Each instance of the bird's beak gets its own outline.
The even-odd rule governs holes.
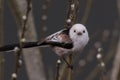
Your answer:
[[[82,35],[82,33],[80,32],[78,32],[77,35]]]

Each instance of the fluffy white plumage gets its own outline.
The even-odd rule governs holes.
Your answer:
[[[70,52],[74,53],[72,52],[78,52],[82,50],[88,42],[89,41],[89,37],[88,32],[85,26],[81,24],[77,23],[78,24],[74,24],[69,30],[68,32],[66,29],[65,29],[57,32],[49,36],[44,40],[46,41],[50,41],[59,42],[63,43],[61,42],[66,43],[72,43],[73,45],[74,46],[70,49],[68,49],[56,46],[52,46],[53,49],[57,55],[62,56],[65,54],[72,53]]]

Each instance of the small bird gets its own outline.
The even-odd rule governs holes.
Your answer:
[[[41,41],[35,42],[23,42],[23,44],[22,48],[27,48],[39,46],[48,46],[52,47],[53,51],[55,51],[56,54],[61,57],[65,55],[66,54],[80,52],[87,44],[89,40],[89,37],[88,32],[86,28],[83,24],[77,23],[73,25],[71,26],[73,27],[63,29],[53,34],[52,34],[44,39],[44,40],[40,42]],[[14,44],[8,45],[1,47],[0,46],[0,51],[5,51],[14,50],[15,47],[19,47],[18,48],[20,47],[19,42],[18,44]]]

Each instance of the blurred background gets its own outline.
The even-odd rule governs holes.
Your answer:
[[[120,78],[120,49],[120,0],[79,0],[79,8],[77,16],[77,21],[75,22],[84,24],[87,28],[89,33],[90,39],[89,43],[88,44],[84,49],[82,53],[76,55],[78,56],[73,59],[73,65],[74,67],[71,80],[119,80]],[[46,36],[59,30],[64,28],[65,26],[67,13],[68,9],[68,2],[71,0],[31,0],[31,4],[30,5],[32,9],[29,13],[28,22],[27,20],[26,26],[27,26],[26,30],[25,37],[27,41],[36,41],[41,40]],[[22,60],[22,64],[20,67],[18,74],[18,79],[16,80],[57,80],[55,79],[56,71],[56,62],[58,58],[58,56],[49,48],[29,48],[31,49],[26,49],[24,50],[22,56],[19,58]],[[19,36],[21,29],[23,21],[22,22],[21,16],[25,15],[27,8],[27,1],[29,0],[0,0],[0,46],[19,42]],[[11,76],[15,70],[16,60],[16,56],[14,52],[3,52],[1,53],[0,54],[0,80],[12,80]],[[66,65],[63,64],[60,70],[61,75],[62,75],[60,80],[69,80],[67,79],[66,78],[66,68],[62,67]]]

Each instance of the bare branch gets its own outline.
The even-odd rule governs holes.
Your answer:
[[[75,23],[76,23],[77,19],[78,12],[79,6],[79,0],[68,0],[68,7],[67,11],[66,22],[65,27],[69,27]]]
[[[111,76],[111,80],[120,80],[118,79],[117,79],[119,75],[118,76],[120,69],[120,37],[119,40],[116,54],[115,59],[113,65],[112,73]]]
[[[120,77],[119,72],[120,74],[120,37],[119,37],[117,49],[115,57],[113,64],[113,67],[111,76],[111,80],[119,80],[120,79],[119,75]],[[118,20],[120,23],[120,0],[117,0],[118,14],[119,17]],[[120,24],[119,23],[119,25],[120,25]],[[120,28],[119,27],[119,29],[120,29]]]
[[[86,8],[82,19],[81,22],[83,24],[85,24],[87,22],[90,11],[92,6],[93,0],[87,0]]]
[[[16,19],[20,29],[19,28],[20,32],[23,30],[23,27],[21,26],[24,21],[24,24],[23,25],[27,27],[25,29],[24,27],[25,32],[24,36],[23,34],[21,34],[25,37],[26,41],[37,41],[36,31],[35,30],[34,23],[32,15],[32,11],[31,9],[29,13],[28,11],[30,8],[28,9],[27,5],[29,4],[29,7],[32,7],[31,3],[29,3],[30,0],[9,0],[10,5],[13,12],[16,17]],[[38,48],[33,48],[31,49],[23,50],[23,54],[26,65],[26,67],[29,79],[32,80],[46,80],[44,73],[44,70],[42,60],[42,55],[41,57],[40,52]],[[24,20],[23,22],[22,17],[23,19],[27,18],[25,22]],[[28,14],[28,16],[25,15]],[[28,1],[28,3],[26,2]]]

